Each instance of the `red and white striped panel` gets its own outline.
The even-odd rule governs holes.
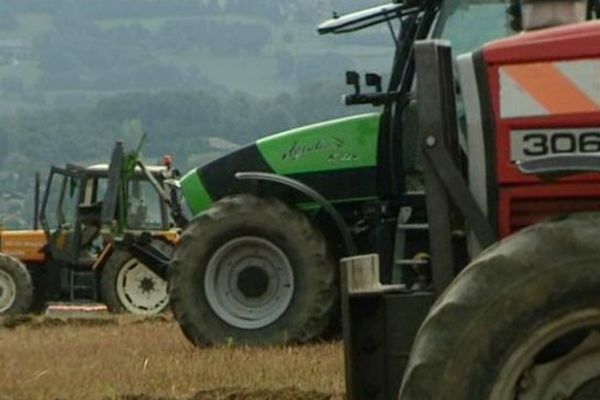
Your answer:
[[[499,67],[500,89],[500,114],[502,118],[530,117],[584,113],[600,111],[600,59],[595,59],[554,62],[542,62],[510,65]]]

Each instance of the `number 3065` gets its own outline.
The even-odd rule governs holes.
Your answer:
[[[600,152],[600,132],[580,132],[576,133],[570,132],[561,132],[552,134],[538,133],[528,133],[522,136],[522,140],[523,146],[522,151],[525,156],[533,157],[556,154],[583,153],[591,153]]]

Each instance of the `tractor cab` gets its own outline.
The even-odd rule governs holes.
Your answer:
[[[46,240],[45,251],[49,260],[61,270],[61,288],[68,288],[70,300],[76,299],[80,289],[94,300],[98,298],[95,284],[77,283],[79,276],[83,282],[94,282],[95,271],[101,269],[108,256],[113,252],[115,244],[131,249],[130,239],[144,237],[147,243],[155,235],[167,243],[177,237],[171,217],[169,205],[164,196],[167,191],[167,181],[174,179],[174,172],[168,165],[146,166],[137,161],[128,165],[128,158],[119,142],[114,151],[110,164],[100,164],[84,167],[73,165],[51,168],[40,208],[40,220]]]
[[[171,159],[166,157],[163,165],[147,166],[138,160],[138,151],[125,154],[122,143],[118,142],[113,151],[110,163],[84,167],[73,165],[51,168],[40,204],[39,176],[36,180],[34,229],[27,231],[0,230],[0,275],[6,279],[0,279],[0,313],[21,313],[30,311],[35,297],[39,304],[54,301],[79,302],[102,301],[112,311],[149,315],[161,312],[169,304],[165,276],[172,249],[179,236],[179,228],[174,224],[185,222],[178,204],[177,170],[171,168]],[[38,220],[43,229],[38,229]]]
[[[41,223],[48,241],[48,249],[53,259],[80,268],[91,267],[97,259],[98,253],[102,248],[103,233],[117,231],[121,233],[146,230],[159,231],[168,231],[172,225],[167,206],[139,167],[127,182],[127,195],[117,195],[110,192],[109,165],[99,164],[87,167],[69,165],[64,168],[52,167],[47,182],[40,214]],[[164,166],[145,167],[162,187],[165,179],[169,178],[169,170]],[[115,209],[112,220],[103,220],[109,209]]]

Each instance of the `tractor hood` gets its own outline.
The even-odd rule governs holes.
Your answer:
[[[294,129],[266,137],[188,172],[181,180],[182,191],[193,215],[203,212],[215,201],[228,195],[255,191],[253,182],[238,181],[235,177],[235,173],[243,171],[250,172],[267,172],[288,176],[301,181],[318,191],[332,201],[338,201],[359,197],[363,198],[375,195],[377,148],[380,120],[380,113],[371,113],[323,122]],[[274,188],[276,195],[297,196],[297,193],[281,193],[281,188]]]

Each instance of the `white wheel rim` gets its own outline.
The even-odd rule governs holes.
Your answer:
[[[15,301],[17,292],[16,285],[12,276],[5,271],[0,270],[0,314],[5,312],[11,308]]]
[[[590,388],[600,388],[600,310],[590,309],[572,313],[539,329],[513,352],[503,367],[491,393],[489,400],[588,400],[587,394]],[[533,361],[545,346],[566,335],[582,330],[590,331],[586,338],[565,354],[545,363],[537,364]]]
[[[210,259],[204,277],[204,287],[207,300],[214,313],[224,321],[238,328],[249,330],[259,329],[271,324],[282,316],[288,308],[292,300],[294,292],[294,276],[292,267],[285,253],[273,243],[260,237],[247,236],[234,239],[221,246]]]
[[[157,275],[144,264],[135,258],[132,258],[123,265],[119,271],[117,278],[116,287],[117,295],[120,301],[126,310],[134,314],[141,315],[151,315],[159,313],[164,310],[168,303],[167,282]]]

